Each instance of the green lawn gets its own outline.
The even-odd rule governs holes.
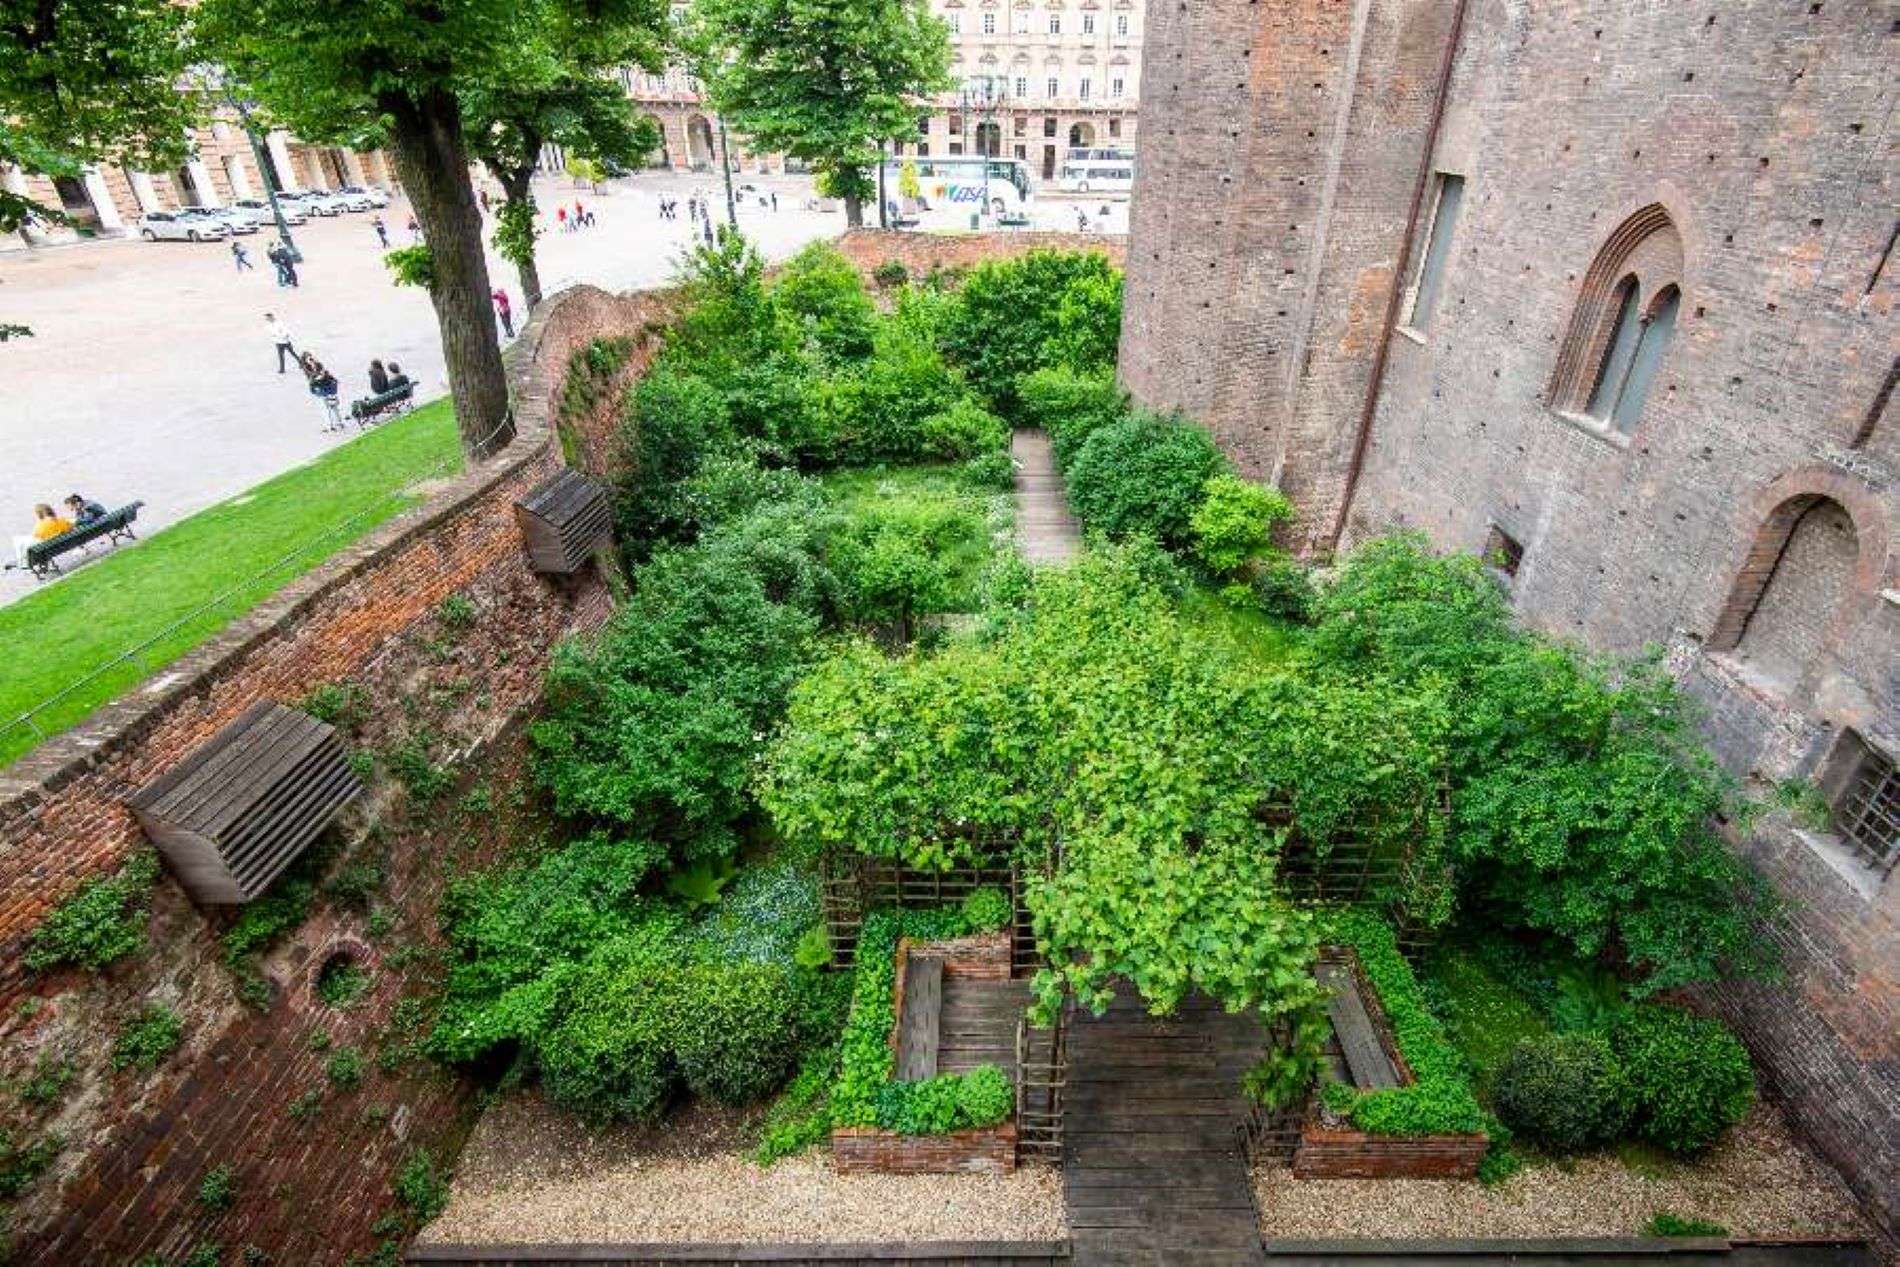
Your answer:
[[[1492,1076],[1519,1041],[1549,1033],[1551,1026],[1541,1010],[1470,948],[1452,942],[1434,949],[1421,975],[1429,1003],[1451,1040],[1472,1067],[1474,1087],[1487,1103]]]
[[[0,684],[0,766],[16,758],[40,741],[32,729],[13,720],[135,646],[159,638],[139,656],[94,677],[32,719],[46,736],[75,725],[98,707],[199,644],[287,583],[416,501],[409,489],[421,480],[460,469],[459,447],[449,403],[443,399],[416,410],[232,499],[185,519],[0,609],[0,645],[8,649],[9,670]]]
[[[1237,607],[1208,587],[1195,585],[1182,596],[1180,611],[1189,627],[1238,654],[1241,659],[1262,670],[1281,667],[1300,646],[1303,629],[1266,614],[1255,606]]]

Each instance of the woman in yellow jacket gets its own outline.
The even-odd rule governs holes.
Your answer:
[[[15,537],[16,566],[26,567],[26,549],[33,544],[51,539],[71,530],[73,526],[71,522],[59,516],[49,504],[35,505],[36,522],[31,536]]]

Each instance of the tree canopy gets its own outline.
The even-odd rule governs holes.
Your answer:
[[[947,26],[930,16],[921,0],[698,0],[689,16],[687,42],[714,105],[758,148],[786,153],[809,163],[826,187],[845,200],[849,224],[861,224],[863,200],[874,193],[871,168],[878,160],[878,142],[911,130],[920,97],[950,86]]]

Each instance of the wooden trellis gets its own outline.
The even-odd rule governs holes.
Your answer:
[[[928,908],[956,903],[980,888],[994,888],[1005,894],[1012,905],[1012,975],[1019,977],[1030,975],[1041,964],[1024,900],[1021,872],[1013,866],[966,866],[940,871],[911,868],[887,860],[856,855],[832,855],[824,863],[821,895],[822,911],[831,946],[833,967],[850,967],[864,914],[879,907]]]

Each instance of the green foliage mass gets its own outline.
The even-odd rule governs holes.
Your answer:
[[[49,1167],[60,1151],[63,1142],[54,1134],[30,1140],[19,1139],[9,1130],[0,1127],[0,1199],[12,1199],[22,1192]]]
[[[872,350],[875,328],[875,310],[856,268],[829,242],[816,242],[803,249],[781,268],[772,290],[775,303],[805,330],[807,340],[827,363],[846,363],[866,358]]]
[[[910,1082],[895,1081],[895,1056],[889,1040],[895,1021],[895,959],[900,938],[926,942],[973,932],[961,908],[948,907],[937,910],[876,911],[867,915],[860,930],[851,987],[851,1008],[842,1039],[838,1078],[830,1100],[830,1119],[839,1126],[876,1127],[905,1134],[940,1134],[959,1129],[993,1125],[1006,1119],[1013,1109],[1013,1090],[1002,1071],[992,1066]]]
[[[419,1227],[431,1222],[447,1205],[448,1187],[438,1170],[433,1156],[427,1148],[417,1148],[406,1157],[392,1184],[392,1192],[407,1210],[412,1225]]]
[[[153,1071],[181,1045],[183,1034],[183,1021],[177,1012],[164,1004],[144,1004],[115,1040],[110,1059],[113,1069],[122,1071],[133,1067],[145,1072]]]
[[[1644,991],[1761,969],[1770,959],[1755,922],[1764,890],[1716,834],[1717,815],[1739,815],[1731,783],[1700,744],[1683,701],[1659,662],[1597,659],[1513,628],[1503,595],[1473,556],[1433,557],[1420,537],[1403,534],[1369,543],[1351,556],[1319,600],[1309,651],[1315,665],[1381,684],[1392,695],[1434,691],[1457,704],[1444,713],[1452,822],[1450,841],[1463,901],[1501,923],[1556,934],[1586,958],[1613,951],[1636,967]]]
[[[945,352],[961,367],[990,409],[1006,418],[1019,420],[1018,380],[1048,366],[1062,366],[1082,374],[1097,374],[1111,366],[1120,319],[1121,274],[1100,253],[1035,250],[1009,260],[986,261],[970,272],[959,293],[959,301],[943,332]]]
[[[972,931],[984,932],[1002,929],[1009,925],[1013,916],[1013,911],[1008,897],[1000,889],[985,887],[976,889],[966,896],[961,904],[961,911],[964,921]]]
[[[35,972],[71,964],[95,970],[145,948],[151,896],[158,873],[157,857],[149,848],[136,852],[116,874],[90,879],[53,909],[29,936],[22,962]]]
[[[1326,941],[1351,947],[1382,1005],[1399,1050],[1414,1077],[1407,1086],[1359,1092],[1343,1087],[1333,1094],[1358,1128],[1377,1134],[1465,1133],[1489,1131],[1492,1125],[1472,1090],[1465,1064],[1428,1007],[1416,976],[1399,950],[1390,925],[1364,910],[1342,909],[1327,913],[1321,936]]]
[[[1194,540],[1193,518],[1211,478],[1225,471],[1227,462],[1206,432],[1182,419],[1140,412],[1091,432],[1066,470],[1068,501],[1085,528],[1117,541],[1143,535],[1174,551],[1187,548]]]
[[[1049,434],[1058,467],[1066,470],[1089,437],[1096,431],[1121,421],[1129,413],[1129,401],[1109,371],[1079,372],[1065,366],[1049,366],[1024,375],[1017,380],[1018,419],[1026,426],[1042,428]]]
[[[1511,1129],[1548,1150],[1561,1154],[1583,1151],[1617,1138],[1627,1119],[1622,1072],[1605,1040],[1591,1036],[1558,1034],[1520,1043],[1498,1069],[1492,1091],[1498,1114]]]
[[[1674,1154],[1693,1155],[1706,1150],[1743,1116],[1753,1102],[1755,1091],[1752,1069],[1746,1050],[1722,1022],[1654,1004],[1635,1008],[1611,1031],[1610,1042],[1624,1070],[1634,1130],[1640,1137]]]
[[[207,1172],[201,1181],[197,1193],[197,1198],[201,1206],[214,1213],[221,1213],[230,1209],[237,1197],[237,1186],[232,1168],[226,1163]]]
[[[1225,578],[1238,574],[1248,564],[1270,553],[1272,528],[1291,519],[1294,510],[1289,499],[1277,489],[1258,485],[1226,472],[1209,477],[1202,490],[1202,500],[1189,517],[1195,558],[1212,576]]]
[[[1725,1237],[1729,1230],[1722,1224],[1697,1217],[1684,1217],[1667,1210],[1661,1210],[1656,1212],[1645,1226],[1644,1234],[1652,1237],[1665,1238],[1686,1237],[1690,1238],[1711,1237]]]

